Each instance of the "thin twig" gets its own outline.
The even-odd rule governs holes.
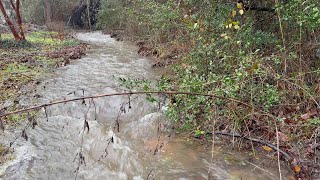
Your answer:
[[[261,163],[258,165],[252,163],[248,161],[246,162],[250,164],[255,167],[249,172],[251,172],[256,169],[258,169],[267,173],[272,176],[274,176],[272,173],[258,166],[261,164]]]
[[[316,104],[318,109],[320,109],[320,105],[314,97],[305,89],[297,84],[294,83],[289,81],[290,80],[285,79],[281,79],[284,80],[286,82],[291,84],[295,86],[305,92],[312,100]]]
[[[286,46],[284,34],[283,29],[281,18],[281,14],[279,8],[276,8],[277,16],[278,16],[279,26],[281,34],[282,41],[284,50],[285,50],[285,54],[286,52]],[[287,71],[287,60],[285,56],[284,58],[284,72],[286,75]],[[278,0],[275,0],[275,3],[278,7],[279,3]]]
[[[215,135],[219,135],[228,136],[235,138],[240,138],[250,141],[260,144],[265,145],[269,147],[275,151],[279,151],[279,153],[283,155],[286,161],[291,162],[292,158],[290,155],[279,148],[277,146],[265,141],[260,139],[252,138],[240,135],[235,133],[219,132],[215,132]],[[209,134],[213,134],[211,133],[206,133]]]
[[[147,176],[147,180],[149,180],[149,179],[151,176],[154,169],[151,169]]]
[[[214,111],[213,122],[212,133],[213,131],[212,136],[212,142],[211,157],[211,163],[213,163],[214,154],[215,144],[215,129],[216,123],[217,113],[217,109],[215,105],[214,107]],[[211,166],[209,166],[208,175],[208,180],[210,179]]]
[[[279,148],[280,150],[279,145],[280,147],[279,143],[280,144],[279,140],[279,136],[278,129],[277,125],[275,123],[276,132],[277,146],[277,151],[278,165],[279,175],[279,179],[282,180],[281,163],[280,165],[280,153]]]
[[[87,96],[70,99],[59,100],[44,104],[36,105],[31,107],[9,112],[2,114],[0,114],[0,117],[5,117],[9,115],[15,114],[32,110],[38,109],[49,106],[57,104],[61,104],[74,101],[78,101],[82,100],[99,98],[104,97],[116,96],[120,96],[138,94],[171,94],[176,95],[180,94],[185,95],[202,96],[223,99],[230,101],[236,102],[248,107],[252,107],[249,104],[239,100],[232,98],[225,97],[212,94],[195,93],[191,92],[186,92],[166,91],[153,91],[147,92],[143,91],[140,91],[136,92],[132,92],[114,93],[102,94]]]
[[[81,164],[85,164],[86,167],[85,157],[83,156],[83,152],[84,136],[86,128],[88,131],[87,130],[88,134],[90,129],[89,126],[88,121],[87,117],[88,119],[88,114],[90,110],[91,106],[93,103],[92,104],[89,100],[89,106],[84,116],[84,121],[82,130],[81,139],[80,149],[79,153],[76,154],[79,156],[78,161],[78,165],[75,171],[76,175],[75,173],[75,180],[77,179]],[[83,91],[83,96],[84,94],[84,89]]]

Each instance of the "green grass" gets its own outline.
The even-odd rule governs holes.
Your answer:
[[[33,47],[31,43],[27,41],[19,42],[16,41],[12,38],[14,37],[10,37],[6,36],[7,37],[2,37],[0,40],[0,48],[8,49],[11,48],[15,48],[19,49],[22,48],[24,49],[31,48]]]
[[[71,46],[75,46],[80,44],[80,42],[74,39],[69,39],[71,40],[64,40],[61,44],[61,45],[66,47]]]
[[[43,77],[47,69],[55,67],[55,65],[60,63],[64,60],[61,58],[52,58],[48,56],[48,52],[55,51],[60,48],[71,47],[80,44],[80,42],[74,39],[67,38],[62,41],[57,38],[58,33],[49,31],[39,31],[26,34],[26,41],[20,42],[15,41],[13,35],[9,33],[1,34],[0,43],[0,104],[5,102],[8,99],[16,99],[19,95],[18,91],[22,86],[27,85],[31,82]],[[14,117],[11,117],[13,121],[18,120]]]
[[[37,31],[39,32],[34,32],[27,34],[26,35],[26,41],[22,42],[16,42],[14,39],[13,35],[9,33],[2,34],[0,39],[2,48],[28,48],[40,46],[50,46],[57,47],[64,46],[62,47],[74,46],[78,45],[80,42],[74,39],[70,39],[62,40],[62,41],[56,38],[58,36],[58,32],[46,31]]]

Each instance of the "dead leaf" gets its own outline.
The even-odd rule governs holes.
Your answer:
[[[286,85],[283,81],[279,81],[277,85],[278,85],[279,90],[285,90],[286,89]]]
[[[300,117],[302,120],[306,120],[310,118],[311,117],[311,113],[309,112],[307,113],[306,113],[300,116]]]
[[[295,180],[297,179],[293,176],[289,176],[288,180]]]
[[[280,138],[280,140],[282,140],[284,142],[288,142],[289,141],[289,137],[285,134],[281,132],[278,132],[278,134]]]
[[[312,146],[310,144],[307,148],[307,151],[309,155],[313,155],[315,152]]]
[[[297,174],[298,173],[301,171],[301,167],[299,165],[295,165],[297,166],[294,166],[294,170]]]
[[[268,146],[262,146],[262,148],[266,151],[271,152],[273,149]]]
[[[278,113],[278,117],[282,117],[284,115],[284,111],[282,110],[281,109]]]
[[[311,118],[317,114],[317,111],[315,110],[316,111],[312,111],[304,114],[299,117],[303,120],[307,120]]]

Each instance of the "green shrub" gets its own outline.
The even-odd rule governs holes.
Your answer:
[[[261,6],[270,6],[269,10],[275,8],[280,13],[271,12],[247,11],[242,4],[214,3],[210,1],[191,0],[181,1],[178,5],[176,1],[160,1],[150,0],[124,1],[104,0],[99,21],[102,26],[111,29],[123,28],[130,36],[136,36],[152,44],[154,49],[167,51],[162,47],[169,49],[176,45],[181,49],[187,43],[186,52],[180,57],[180,63],[174,66],[174,76],[164,78],[157,83],[157,89],[162,91],[170,90],[208,94],[214,94],[225,97],[238,100],[237,102],[224,99],[198,97],[187,95],[176,95],[170,103],[167,115],[185,129],[196,130],[196,135],[203,131],[210,131],[212,127],[212,119],[216,109],[218,109],[218,117],[220,125],[232,122],[228,129],[241,131],[246,130],[244,122],[251,119],[252,111],[277,116],[276,108],[282,104],[293,104],[308,101],[314,106],[314,98],[318,98],[315,87],[309,88],[307,79],[318,79],[319,75],[312,73],[303,82],[304,72],[314,72],[320,70],[305,62],[306,67],[300,68],[301,62],[304,55],[297,47],[297,41],[306,36],[314,35],[319,25],[319,9],[315,0],[303,3],[297,0],[280,4],[272,8],[273,3],[263,2],[256,3]],[[300,113],[305,110],[301,108],[296,114]],[[273,31],[282,29],[283,33]],[[282,23],[280,27],[278,15]],[[150,90],[152,86],[143,89]],[[266,124],[273,122],[267,120]],[[137,81],[135,85],[140,85]]]

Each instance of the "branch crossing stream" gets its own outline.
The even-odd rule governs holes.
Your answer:
[[[268,162],[253,158],[239,152],[216,147],[215,151],[211,154],[211,147],[206,147],[197,142],[188,141],[186,137],[175,135],[165,130],[168,125],[163,121],[164,117],[157,106],[146,102],[144,96],[132,96],[130,103],[132,108],[128,109],[128,97],[115,96],[96,99],[83,102],[72,102],[65,104],[48,107],[41,112],[37,120],[38,124],[34,129],[30,128],[26,132],[28,136],[27,142],[24,138],[18,138],[14,145],[14,151],[10,160],[0,166],[0,179],[76,179],[125,179],[166,179],[208,179],[208,170],[211,178],[220,180],[227,179],[278,179],[278,168],[268,166]],[[50,101],[64,98],[71,98],[97,94],[123,92],[114,77],[129,77],[151,79],[160,78],[161,70],[151,68],[152,60],[137,55],[135,47],[123,42],[118,42],[100,32],[91,32],[87,33],[77,33],[78,39],[91,44],[86,57],[72,62],[67,66],[58,69],[52,74],[52,78],[45,79],[37,88],[40,103],[46,103]],[[6,132],[1,137],[1,141],[7,141],[13,139],[12,132]],[[119,132],[114,128],[117,118],[119,122]],[[90,126],[83,131],[85,118]],[[31,104],[31,98],[26,98],[25,103]],[[120,109],[127,111],[119,116]],[[276,162],[276,158],[270,157],[271,161]],[[282,174],[287,177],[287,170]]]

